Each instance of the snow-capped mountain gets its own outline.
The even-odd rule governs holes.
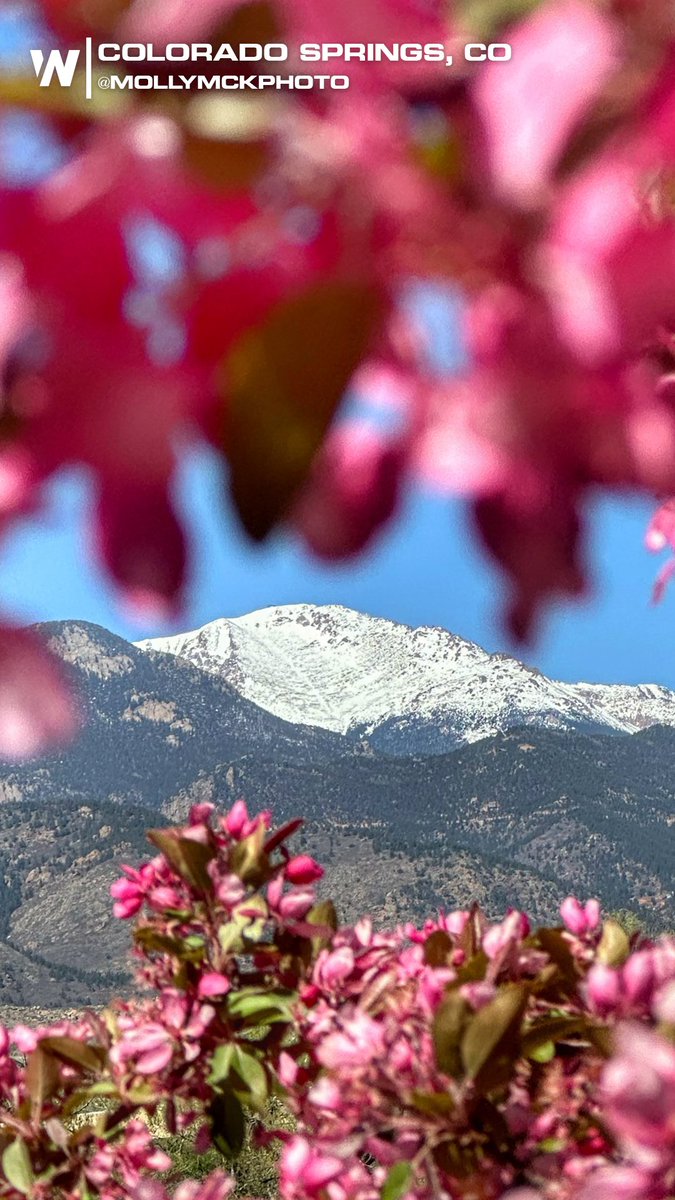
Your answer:
[[[176,655],[232,684],[241,695],[284,720],[366,738],[374,748],[391,753],[438,753],[506,730],[525,726],[625,734],[656,724],[675,725],[675,693],[656,685],[631,686],[557,683],[508,655],[487,653],[477,645],[440,628],[413,628],[337,606],[322,607],[305,604],[267,608],[238,618],[217,620],[194,632],[137,642],[138,648]]]

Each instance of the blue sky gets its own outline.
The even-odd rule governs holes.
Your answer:
[[[442,625],[493,650],[516,650],[505,638],[499,622],[500,581],[469,539],[462,505],[429,494],[412,492],[399,522],[361,560],[328,568],[308,558],[297,544],[281,535],[262,548],[252,546],[239,534],[233,514],[224,506],[222,480],[216,463],[207,452],[190,456],[181,469],[179,496],[194,542],[194,571],[182,628],[192,628],[223,615],[237,615],[268,605],[301,602],[338,603],[412,624]],[[675,589],[658,608],[649,603],[656,561],[643,550],[642,540],[651,507],[645,502],[604,500],[589,515],[589,558],[594,570],[596,595],[583,604],[562,604],[543,623],[537,643],[519,655],[554,677],[597,681],[660,682],[675,687]],[[26,621],[82,617],[132,638],[165,631],[131,624],[108,583],[94,567],[87,552],[86,523],[87,483],[75,472],[52,484],[48,509],[42,519],[27,522],[9,539],[0,568],[0,603]]]

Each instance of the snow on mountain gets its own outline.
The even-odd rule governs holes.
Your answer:
[[[140,648],[174,654],[228,681],[246,698],[283,719],[367,738],[375,746],[390,753],[437,753],[510,728],[528,726],[628,734],[654,724],[675,725],[675,693],[655,685],[628,686],[560,683],[506,655],[489,653],[441,628],[413,628],[337,606],[322,607],[305,604],[267,608],[238,618],[217,620],[193,632],[136,643]]]

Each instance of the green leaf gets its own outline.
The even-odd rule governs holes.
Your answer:
[[[527,1029],[522,1036],[521,1047],[523,1054],[538,1061],[549,1061],[549,1059],[536,1058],[536,1053],[543,1047],[553,1044],[555,1054],[555,1044],[575,1035],[585,1033],[588,1024],[585,1018],[565,1015],[545,1018]]]
[[[610,1058],[614,1052],[615,1048],[612,1032],[609,1028],[599,1025],[589,1025],[587,1032],[588,1039],[591,1043],[602,1056],[606,1058]]]
[[[317,934],[312,940],[312,951],[316,956],[322,948],[326,948],[331,942],[331,932],[335,932],[338,927],[338,918],[334,903],[330,899],[318,903],[311,909],[306,919],[307,923],[318,927]]]
[[[413,1172],[411,1164],[407,1162],[398,1162],[391,1167],[381,1190],[381,1200],[400,1200],[409,1190],[412,1182]]]
[[[227,954],[235,954],[240,953],[243,949],[243,939],[242,935],[246,922],[245,918],[233,920],[221,926],[218,932],[218,938],[222,951]]]
[[[236,921],[241,924],[243,942],[255,945],[265,937],[269,919],[269,908],[264,898],[260,895],[254,895],[242,901],[233,914]],[[262,880],[262,875],[258,876]]]
[[[243,1109],[240,1100],[233,1094],[229,1092],[215,1098],[208,1109],[212,1128],[212,1136],[215,1147],[227,1158],[236,1158],[240,1153],[243,1147],[245,1138],[245,1121]]]
[[[497,40],[497,36],[505,27],[515,23],[536,8],[538,0],[461,0],[458,15],[465,32],[472,37],[479,38],[485,41]]]
[[[469,1023],[461,1043],[461,1056],[466,1074],[473,1079],[478,1090],[483,1091],[498,1085],[504,1077],[509,1078],[511,1065],[519,1053],[519,1035],[521,1023],[528,999],[528,991],[525,986],[508,984],[501,989],[495,998],[476,1013]]]
[[[95,1083],[87,1088],[87,1092],[91,1097],[100,1096],[112,1097],[118,1095],[118,1089],[115,1083],[107,1080],[103,1080]]]
[[[243,882],[255,886],[263,882],[269,876],[267,857],[264,848],[266,830],[261,824],[247,837],[241,840],[231,851],[229,864],[232,872],[240,877]]]
[[[21,1138],[17,1137],[4,1151],[2,1158],[2,1164],[4,1175],[11,1186],[24,1195],[29,1196],[32,1191],[34,1183],[34,1176],[31,1161],[27,1147]]]
[[[542,928],[537,931],[536,940],[541,948],[547,953],[552,962],[558,969],[565,980],[576,985],[579,977],[578,967],[562,928]]]
[[[614,967],[622,966],[630,954],[630,941],[625,931],[618,922],[610,918],[604,921],[602,934],[597,953],[597,958],[600,963]]]
[[[305,479],[345,390],[366,349],[380,311],[380,299],[375,289],[360,282],[325,280],[280,303],[260,326],[245,332],[226,359],[222,375],[224,406],[224,445],[229,460],[231,492],[244,527],[253,539],[262,540],[285,513]]]
[[[242,989],[228,997],[227,1005],[230,1016],[244,1020],[249,1024],[268,1024],[291,1021],[293,1017],[293,1006],[297,997],[274,992],[268,992],[262,993],[256,990],[252,991]]]
[[[551,1062],[556,1053],[556,1047],[554,1041],[549,1041],[540,1044],[528,1051],[523,1052],[533,1061],[543,1064]]]
[[[182,948],[182,940],[159,932],[150,926],[143,926],[134,930],[134,939],[136,943],[141,945],[146,951],[156,951],[160,953],[178,956]]]
[[[452,1096],[446,1092],[431,1092],[413,1091],[410,1098],[413,1106],[419,1111],[428,1115],[445,1116],[452,1111],[455,1105]]]
[[[452,1077],[460,1075],[462,1067],[460,1045],[470,1011],[469,1007],[457,990],[445,995],[436,1012],[432,1029],[437,1063],[440,1070]]]
[[[488,959],[483,950],[480,950],[471,956],[457,971],[456,982],[458,986],[471,982],[484,981],[489,963]]]
[[[212,885],[206,868],[215,855],[212,847],[181,836],[179,830],[170,828],[161,830],[152,830],[148,832],[148,838],[162,853],[179,876],[198,890],[209,891]]]
[[[232,1061],[232,1073],[235,1079],[241,1086],[235,1082],[234,1091],[240,1100],[257,1111],[262,1113],[268,1100],[268,1082],[266,1073],[261,1063],[255,1055],[243,1049],[239,1046],[235,1046]]]
[[[211,1070],[207,1080],[213,1087],[226,1081],[230,1073],[235,1046],[235,1043],[223,1043],[216,1048],[211,1061]]]
[[[554,1137],[550,1137],[543,1140],[539,1143],[539,1149],[545,1153],[558,1153],[565,1148],[565,1143],[562,1139]]]

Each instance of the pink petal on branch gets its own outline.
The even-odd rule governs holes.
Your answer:
[[[666,562],[659,572],[654,582],[652,593],[652,601],[656,604],[660,603],[665,594],[671,579],[675,573],[675,558]]]
[[[588,930],[588,922],[585,909],[575,897],[571,896],[565,899],[560,908],[560,912],[564,923],[568,930],[576,936],[583,936]]]
[[[398,445],[391,445],[367,425],[353,424],[337,428],[329,437],[317,459],[310,478],[295,507],[292,521],[304,541],[317,556],[328,560],[351,556],[364,548],[378,530],[390,520],[398,504],[404,453]]]
[[[243,836],[244,830],[249,822],[249,815],[246,803],[243,799],[238,799],[234,804],[224,820],[224,824],[226,829],[229,834],[238,839]]]
[[[184,536],[165,490],[152,484],[145,487],[138,483],[121,480],[115,482],[107,481],[98,500],[96,515],[98,552],[106,567],[122,587],[131,606],[140,612],[166,617],[174,613],[180,605],[187,563],[187,554]]]
[[[291,1196],[296,1189],[300,1196],[305,1192],[310,1196],[319,1195],[330,1181],[337,1178],[342,1172],[344,1168],[342,1160],[335,1156],[323,1154],[313,1148],[305,1138],[295,1135],[284,1145],[281,1162],[281,1175],[282,1187],[286,1189],[283,1194]]]
[[[595,962],[589,971],[586,982],[586,989],[589,1005],[592,1011],[604,1017],[616,1012],[620,1006],[622,990],[620,973],[611,967],[601,963]]]
[[[651,552],[658,552],[669,546],[675,550],[675,499],[670,499],[660,506],[652,518],[645,537],[645,545]]]
[[[659,1188],[655,1183],[654,1174],[645,1168],[629,1166],[602,1167],[599,1171],[593,1172],[578,1194],[578,1200],[655,1200],[659,1195]]]
[[[29,758],[66,742],[75,734],[80,724],[80,717],[62,664],[47,648],[39,637],[27,630],[5,627],[0,629],[0,757],[15,760]]]
[[[616,1053],[605,1068],[602,1080],[602,1092],[606,1107],[606,1120],[614,1134],[630,1143],[653,1148],[675,1145],[675,1048],[657,1033],[636,1024],[619,1027],[616,1036]]]
[[[589,365],[637,354],[655,337],[657,325],[670,323],[675,317],[672,281],[675,270],[675,224],[670,214],[658,220],[646,210],[643,177],[649,166],[642,158],[639,145],[597,157],[562,190],[553,209],[551,233],[541,254],[541,269],[547,275],[554,306],[558,331],[574,355]]]
[[[645,545],[648,550],[657,553],[668,547],[675,550],[675,499],[670,499],[661,505],[652,518],[645,536]],[[658,573],[653,586],[652,599],[654,603],[659,603],[663,598],[671,579],[675,573],[675,558],[669,558]]]
[[[480,68],[471,96],[483,128],[488,169],[493,185],[502,198],[525,208],[542,200],[556,164],[570,136],[585,115],[619,62],[620,41],[616,24],[597,8],[574,0],[555,0],[538,8],[535,13],[509,32],[507,40],[512,46],[512,59],[508,62],[489,62]]]
[[[307,855],[299,855],[289,861],[284,868],[284,874],[287,881],[292,884],[299,885],[311,884],[321,879],[324,874],[324,870],[316,860]]]
[[[222,996],[229,992],[231,985],[229,979],[221,973],[215,972],[209,972],[201,977],[198,988],[198,994],[201,998],[217,996]]]
[[[485,546],[506,571],[512,583],[512,599],[507,612],[508,629],[514,638],[523,641],[530,636],[544,601],[556,596],[579,596],[585,591],[585,582],[579,559],[579,548],[581,528],[574,493],[564,481],[531,474],[524,463],[519,475],[514,471],[510,485],[497,493],[478,498],[474,504],[475,522]]]

